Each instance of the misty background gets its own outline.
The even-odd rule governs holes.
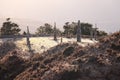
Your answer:
[[[57,27],[61,29],[62,31],[63,26],[65,23],[66,22],[76,22],[79,20],[81,20],[81,22],[85,22],[93,24],[93,28],[96,23],[97,25],[97,27],[101,30],[107,31],[109,33],[113,32],[118,31],[120,30],[120,8],[119,10],[120,4],[119,6],[120,2],[119,0],[0,0],[0,27],[2,27],[2,23],[9,17],[11,18],[11,21],[15,22],[25,31],[27,26],[29,26],[32,33],[34,33],[39,26],[44,24],[45,23],[49,23],[53,26],[55,21],[57,23]]]

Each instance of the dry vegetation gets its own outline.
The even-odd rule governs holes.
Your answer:
[[[64,44],[58,45],[52,48],[40,55],[41,54],[36,54],[32,56],[34,57],[27,59],[25,59],[19,55],[19,54],[23,53],[18,50],[13,50],[7,53],[0,60],[0,80],[43,80],[120,80],[120,32],[116,32],[116,33],[102,39],[100,39],[100,43],[96,43],[98,44],[92,46],[82,47],[75,43],[71,44],[65,43],[67,44]]]

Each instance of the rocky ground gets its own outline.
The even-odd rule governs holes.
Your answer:
[[[75,43],[69,44],[71,43],[60,44],[54,47],[53,47],[46,51],[42,54],[38,54],[30,55],[32,54],[22,52],[15,48],[13,51],[13,49],[8,51],[9,52],[4,52],[4,55],[1,55],[0,64],[0,80],[120,80],[120,32],[117,32],[113,34],[106,37],[102,38],[99,40],[100,42],[94,45],[90,46],[83,47]],[[25,58],[21,57],[24,55],[31,56],[30,58]]]

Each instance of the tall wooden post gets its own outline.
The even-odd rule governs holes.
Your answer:
[[[93,40],[93,28],[91,26],[90,31],[90,39]]]
[[[95,40],[97,40],[97,29],[98,29],[96,24],[95,23],[95,27],[94,36]]]
[[[27,39],[27,45],[30,52],[32,51],[31,48],[30,40],[29,39],[30,35],[29,31],[29,27],[27,25],[27,34],[26,39],[27,37],[26,41]]]
[[[63,41],[63,36],[61,32],[61,44]]]
[[[78,21],[77,30],[77,42],[81,42],[81,27],[80,20]]]
[[[57,36],[56,27],[56,23],[54,23],[54,40],[57,41]]]

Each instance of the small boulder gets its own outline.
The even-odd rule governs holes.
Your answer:
[[[68,56],[70,56],[74,51],[74,47],[71,47],[71,46],[67,48],[63,51],[63,55]]]

